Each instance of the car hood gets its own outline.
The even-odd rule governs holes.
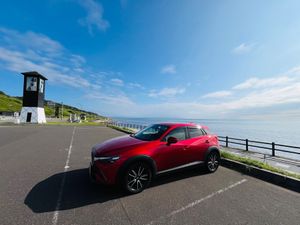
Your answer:
[[[128,135],[125,136],[117,137],[98,144],[93,147],[93,152],[94,150],[95,155],[105,155],[110,153],[115,154],[119,153],[121,151],[127,150],[127,149],[135,147],[146,143],[146,141],[143,141],[135,138]]]

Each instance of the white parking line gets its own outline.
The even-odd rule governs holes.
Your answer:
[[[229,186],[212,193],[209,195],[205,197],[195,201],[189,204],[178,209],[173,211],[165,216],[160,217],[157,219],[152,221],[145,225],[151,225],[160,221],[160,220],[168,218],[173,216],[179,213],[197,205],[215,196],[220,194],[237,186],[247,181],[247,179],[243,179]]]
[[[57,224],[57,222],[59,214],[59,209],[60,209],[63,192],[63,190],[65,182],[66,177],[66,173],[70,167],[69,165],[70,155],[71,157],[72,148],[76,127],[74,127],[71,139],[69,148],[68,149],[68,153],[66,163],[64,168],[64,172],[62,180],[60,186],[59,194],[58,197],[54,214],[53,213],[52,224],[55,225]]]

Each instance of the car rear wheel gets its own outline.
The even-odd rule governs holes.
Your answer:
[[[206,167],[207,171],[211,173],[215,172],[218,168],[220,161],[220,156],[218,152],[217,151],[213,151],[209,153],[206,160]]]
[[[150,167],[147,163],[143,162],[138,162],[131,165],[126,169],[124,178],[123,182],[123,186],[127,192],[131,193],[132,194],[138,193],[142,191],[150,184],[152,176],[152,172]]]

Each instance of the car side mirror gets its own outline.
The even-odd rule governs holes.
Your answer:
[[[168,137],[167,141],[167,145],[170,145],[178,142],[178,139],[174,137],[170,136],[172,137]]]

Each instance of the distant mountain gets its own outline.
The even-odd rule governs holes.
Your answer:
[[[0,91],[0,112],[20,112],[22,107],[22,97],[17,97],[10,96],[6,94],[2,91]],[[64,117],[68,117],[70,114],[74,114],[76,113],[77,115],[82,114],[87,114],[85,115],[89,118],[101,119],[104,119],[105,117],[93,112],[82,110],[72,106],[66,105],[63,104],[63,108],[63,113]],[[58,107],[61,111],[62,105],[62,104],[52,101],[49,100],[45,100],[45,113],[47,117],[54,117],[55,115],[55,108]]]

